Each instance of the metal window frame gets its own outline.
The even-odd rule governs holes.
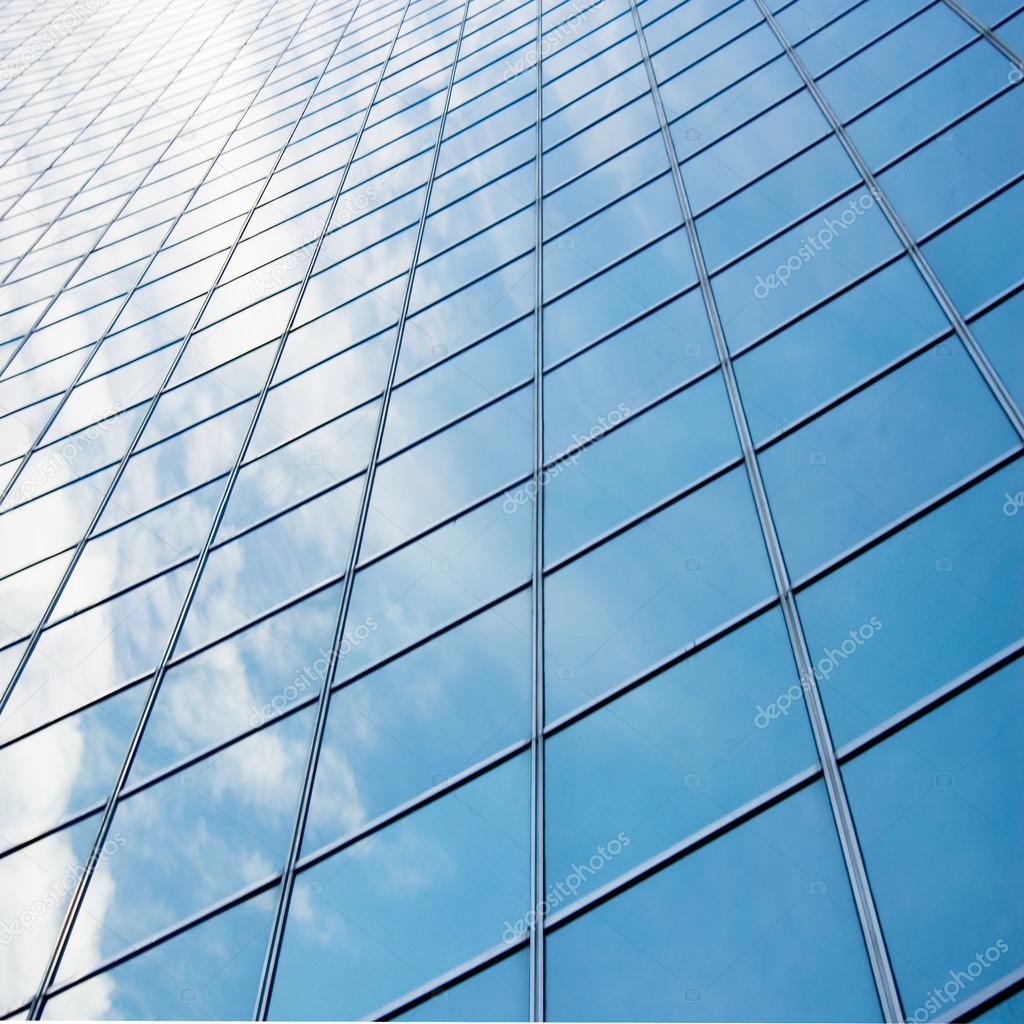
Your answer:
[[[536,235],[534,245],[535,252],[534,274],[535,274],[536,300],[534,309],[535,329],[535,367],[534,367],[534,377],[532,379],[534,387],[534,448],[535,456],[531,477],[535,483],[538,486],[536,501],[533,509],[534,527],[534,567],[529,585],[533,594],[534,643],[533,643],[533,725],[531,734],[530,751],[539,751],[539,755],[537,753],[533,753],[533,790],[534,790],[533,831],[534,831],[532,865],[533,867],[531,884],[534,890],[534,893],[543,892],[543,741],[547,730],[543,719],[543,580],[545,572],[555,571],[561,565],[554,566],[554,567],[545,568],[543,559],[543,512],[542,512],[542,503],[540,499],[543,485],[543,476],[545,467],[545,459],[543,454],[543,374],[546,372],[543,364],[543,295],[542,295],[542,283],[543,283],[543,275],[542,275],[542,253],[544,243],[542,226],[542,208],[541,207],[541,199],[543,195],[543,161],[539,158],[536,161]],[[845,553],[830,561],[826,567],[819,567],[813,573],[793,584],[787,577],[781,547],[778,545],[777,537],[774,536],[774,523],[771,521],[771,512],[757,466],[757,452],[775,443],[781,436],[787,436],[795,427],[785,427],[780,434],[771,436],[768,440],[755,445],[748,430],[744,439],[743,430],[747,429],[743,404],[737,386],[732,376],[732,359],[737,353],[730,356],[727,349],[719,346],[720,363],[701,373],[701,378],[720,369],[727,380],[727,389],[730,381],[731,381],[730,398],[738,429],[740,428],[741,424],[743,426],[741,432],[741,443],[744,451],[740,461],[735,461],[731,466],[736,467],[741,463],[745,465],[755,495],[758,498],[759,493],[763,495],[763,511],[759,503],[759,514],[774,570],[776,570],[776,581],[777,581],[778,594],[765,605],[765,607],[775,607],[777,603],[787,618],[787,626],[789,627],[790,639],[797,664],[802,665],[803,655],[807,655],[805,640],[792,596],[795,592],[854,557],[854,554]],[[904,228],[902,233],[897,230],[904,248],[897,256],[887,259],[883,265],[890,265],[907,255],[922,274],[950,321],[951,330],[943,331],[938,339],[928,339],[923,346],[902,356],[896,362],[899,366],[916,357],[925,349],[943,338],[948,337],[951,331],[961,340],[961,342],[965,345],[995,398],[1000,403],[1020,437],[1024,437],[1024,430],[1022,430],[1020,410],[1006,391],[1000,379],[989,365],[988,368],[991,376],[985,370],[985,365],[988,363],[967,324],[977,314],[961,315],[946,296],[947,308],[936,293],[936,286],[941,289],[941,284],[937,281],[937,279],[933,281],[934,274],[920,253],[918,242]],[[715,332],[715,322],[721,331],[720,320],[717,320],[717,309],[714,309],[714,299],[710,284],[712,274],[718,271],[710,272],[703,262],[696,233],[696,220],[690,209],[679,169],[679,162],[675,159],[675,152],[663,107],[662,108],[649,52],[647,50],[643,35],[643,28],[635,0],[630,0],[630,8],[638,38],[640,40],[645,59],[644,62],[647,69],[652,96],[659,112],[660,129],[669,154],[674,181],[675,180],[683,209],[684,225],[690,239],[698,266],[699,282],[685,291],[700,287],[709,311],[709,319],[712,321],[712,332],[717,343],[719,340],[718,334]],[[412,288],[417,265],[415,254],[408,271],[407,289],[393,355],[393,362],[385,391],[383,392],[384,400],[380,411],[375,451],[372,456],[360,509],[360,523],[354,540],[348,572],[344,575],[345,594],[350,597],[355,570],[359,567],[358,557],[363,526],[364,528],[372,490],[372,475],[379,463],[401,454],[402,449],[383,458],[379,458],[383,438],[383,430],[385,425],[388,398],[396,384],[397,361],[405,322],[408,317]],[[837,798],[833,794],[833,788],[829,786],[830,766],[825,758],[822,759],[822,767],[815,770],[814,775],[800,783],[801,786],[815,780],[819,771],[823,774],[837,821],[841,842],[843,842],[844,855],[847,859],[847,868],[851,875],[855,897],[858,895],[859,878],[854,878],[857,875],[857,864],[859,850],[851,865],[851,858],[846,849],[846,840],[850,839],[848,836],[844,839],[844,827],[847,827],[843,819],[842,804],[845,802],[845,794],[838,802],[839,806],[837,810]],[[419,252],[429,208],[430,193],[437,171],[437,162],[438,162],[444,127],[444,121],[448,112],[449,103],[456,79],[456,68],[458,63],[458,47],[452,63],[452,74],[445,104],[445,112],[440,119],[440,128],[434,150],[433,166],[427,186],[427,193],[418,229],[417,243],[416,243],[416,252]],[[543,936],[546,933],[544,924],[538,929],[539,939],[535,941],[531,934],[529,944],[532,958],[536,957],[535,948],[540,948],[539,968],[531,967],[539,972],[540,984],[531,982],[531,1019],[543,1020]],[[824,720],[823,708],[821,708],[821,723],[816,722],[816,710],[809,707],[811,722],[820,751],[825,744],[838,775],[838,765],[854,755],[844,753],[849,747],[836,751],[828,733],[827,723]],[[763,0],[755,0],[766,22],[778,36],[780,42],[786,47],[786,55],[797,68],[798,71],[805,78],[806,88],[810,91],[814,88],[814,78],[811,78],[800,62],[792,47],[782,34]],[[220,513],[216,518],[205,548],[206,555],[213,546],[213,542],[228,495],[242,463],[249,440],[262,407],[262,402],[259,405],[250,426],[250,432],[246,441],[244,442],[221,503]],[[331,854],[316,851],[308,856],[306,858],[300,857],[298,845],[301,843],[302,811],[293,840],[295,840],[295,857],[291,859],[291,865],[285,869],[285,878],[290,877],[294,880],[294,875],[308,866],[307,859],[315,856],[318,861]],[[880,742],[881,739],[893,734],[896,730],[925,712],[923,710],[908,709],[907,711],[900,713],[900,723],[898,727],[891,723],[879,727],[872,743]],[[868,378],[854,386],[855,390],[844,392],[842,395],[833,397],[826,404],[825,409],[833,407],[857,390],[861,390],[893,369],[892,365],[878,369]],[[539,59],[537,61],[537,77],[536,103],[537,103],[536,133],[538,140],[538,157],[543,151],[540,143],[542,130],[542,73]],[[332,690],[347,684],[348,679],[339,683],[334,680],[336,662],[332,664],[328,682],[323,687],[320,702],[323,708],[324,719]],[[834,116],[829,119],[832,126],[830,138],[833,133],[843,145],[849,147],[851,159],[856,152],[842,126]],[[877,183],[874,181],[874,176],[863,162],[857,164],[864,181],[881,202],[884,199],[886,203],[889,201],[877,191]],[[880,982],[878,972],[876,969],[876,983],[879,985],[883,1005],[888,1015],[890,1008],[899,1011],[898,993],[893,992],[896,1001],[894,1007],[886,999],[890,995],[887,991],[885,991],[884,977]],[[884,940],[879,933],[877,939],[881,944],[881,954],[871,943],[876,940],[872,937],[866,939],[873,969],[876,967],[874,955],[884,956]],[[494,958],[485,963],[476,958],[471,973],[504,956],[510,955],[507,949],[502,949],[497,955],[485,954]],[[311,787],[316,767],[316,757],[312,753],[309,765],[307,766],[306,782]],[[1020,454],[1019,448],[995,461],[999,467],[1015,460]],[[347,614],[347,600],[344,599],[338,621],[338,637],[342,635],[342,628]],[[859,542],[858,545],[855,545],[856,554],[879,542],[877,535],[869,539],[871,543]],[[285,916],[287,912],[287,900],[284,898],[283,888],[279,909],[282,930]],[[452,425],[451,422],[409,444],[410,448]],[[465,3],[459,37],[460,45],[469,11],[469,2]],[[826,115],[829,113],[819,91],[810,92]],[[883,532],[887,536],[906,525],[906,517],[901,517],[899,526],[889,526]],[[504,751],[498,755],[503,760],[525,749],[521,743],[514,748],[512,753]],[[466,771],[472,773],[471,778],[490,767],[489,763],[482,764]],[[867,900],[872,900],[866,874],[862,880],[866,891],[861,894]],[[562,914],[556,914],[548,925],[555,928],[562,923]],[[265,399],[273,376],[273,368],[269,374],[261,398]],[[898,218],[891,204],[883,210],[887,217],[895,218],[898,221]],[[174,641],[170,645],[161,668],[165,669],[172,653]],[[540,10],[538,10],[537,26],[538,26],[538,33],[537,32],[538,48],[540,47],[541,24]],[[194,586],[201,575],[203,566],[202,555],[195,575]],[[277,353],[279,358],[284,342],[289,332],[289,329],[284,330]],[[954,0],[945,0],[957,13],[962,13],[962,9],[959,7],[959,4],[954,3]],[[991,197],[986,196],[972,204],[971,210],[977,208]],[[862,926],[866,933],[871,932],[871,923],[869,919],[866,925],[862,912]],[[1003,90],[988,98],[980,106],[992,102],[996,96],[1003,95]],[[179,619],[182,623],[190,602],[188,598]],[[471,412],[459,415],[452,423],[462,422]],[[486,402],[486,406],[507,396],[511,391]],[[821,414],[823,410],[820,407],[807,415],[811,418]],[[531,381],[520,382],[513,388],[514,391],[530,384]],[[853,843],[856,844],[856,834],[853,829],[852,819],[849,822]],[[969,213],[961,211],[949,223],[953,223]],[[599,698],[601,706],[614,698],[613,696]],[[301,291],[292,314],[292,322],[298,309],[298,302],[301,300]],[[306,280],[309,278],[314,261],[311,260],[307,270]],[[460,775],[452,787],[463,783],[466,780]],[[934,498],[927,503],[929,509],[937,506]],[[948,226],[948,223],[935,229],[930,234],[934,234]],[[271,974],[269,975],[272,984],[272,970],[276,959],[270,961]],[[366,108],[367,119],[372,108],[372,101]],[[560,453],[553,462],[566,457],[565,453]],[[985,473],[994,472],[991,466],[983,468]],[[350,155],[349,166],[356,152],[356,146]],[[772,329],[770,336],[783,328],[781,326]],[[367,565],[392,551],[376,556]],[[956,54],[945,55],[942,64]],[[346,838],[344,841],[346,846],[356,838]],[[420,995],[417,1000],[428,998],[430,993]],[[335,198],[335,204],[343,186],[341,184]],[[375,664],[371,670],[381,667],[384,662]],[[995,193],[1002,191],[1008,186],[1000,186]],[[926,710],[929,710],[935,706],[935,702],[930,703]],[[841,792],[842,780],[840,774],[838,783]],[[999,43],[996,43],[1003,52],[1008,52]],[[537,710],[540,709],[539,726],[537,721]],[[877,272],[877,267],[863,276]],[[331,222],[328,215],[324,228]],[[537,809],[537,796],[539,791],[539,811]],[[387,67],[388,60],[385,60],[384,64],[382,65],[382,69]],[[813,214],[805,214],[800,219],[805,219]],[[325,234],[325,230],[320,233],[322,242]],[[850,284],[844,285],[843,290],[853,286]],[[438,990],[436,985],[431,989],[431,993]],[[1005,394],[1001,395],[999,388],[1003,387]],[[857,751],[865,749],[863,745],[857,747]],[[989,39],[990,42],[996,41],[994,35]],[[908,83],[903,83],[899,88],[903,89]],[[769,536],[773,537],[774,543],[769,542]],[[318,584],[317,588],[322,589],[324,584]],[[401,30],[401,22],[397,31],[399,35]],[[724,332],[722,332],[722,344],[724,345]],[[420,806],[420,800],[415,801],[416,806]],[[223,637],[212,643],[222,642]],[[240,628],[248,628],[251,622]],[[666,400],[664,397],[658,399],[658,402]],[[302,504],[312,499],[307,497]],[[444,975],[447,979],[453,972]],[[1005,296],[997,297],[1000,302]],[[536,993],[539,990],[540,996],[538,1000]],[[914,149],[926,143],[919,143]],[[477,342],[474,342],[475,345],[484,339],[478,339]],[[479,614],[478,608],[472,614]],[[948,694],[942,700],[950,699]],[[409,813],[409,810],[403,810],[401,813]],[[658,867],[663,866],[664,861],[659,863]],[[1019,651],[1015,652],[1012,657],[1016,657]],[[972,40],[964,48],[977,40]],[[755,248],[767,243],[759,243]],[[522,590],[522,585],[514,593]],[[269,976],[264,972],[264,980]],[[460,974],[459,977],[465,977],[465,973]],[[611,268],[602,268],[601,272]],[[819,303],[815,304],[815,308],[819,308]],[[651,871],[659,869],[657,867],[650,869]],[[602,895],[602,899],[611,897]],[[743,185],[740,190],[750,185]],[[375,828],[384,827],[376,824]],[[571,916],[578,916],[574,911]],[[777,549],[777,564],[776,566],[776,549]],[[540,7],[540,0],[538,0],[538,8]],[[901,154],[900,159],[907,154]],[[845,16],[846,10],[840,17]],[[815,142],[814,145],[818,144],[821,140]],[[955,692],[962,692],[962,688]],[[864,864],[860,864],[861,871]],[[73,982],[67,984],[69,988]],[[408,1],[405,9],[408,10]],[[392,53],[395,45],[392,44]],[[364,119],[364,128],[367,120]],[[974,345],[974,349],[971,348],[971,343]],[[805,315],[803,312],[797,316]],[[994,299],[991,304],[996,304]],[[912,515],[918,514],[917,510]],[[791,609],[788,602],[792,603]],[[190,594],[194,593],[194,587]],[[422,640],[417,642],[416,647]],[[637,683],[633,683],[632,685],[639,685]],[[925,269],[920,264],[924,264]],[[899,1019],[899,1017],[889,1019]],[[355,7],[353,8],[353,13],[355,11]],[[380,84],[380,80],[378,81],[378,86]],[[735,396],[733,395],[733,391],[735,392]],[[539,880],[539,888],[538,888],[538,880]],[[261,885],[265,885],[265,883],[261,883]]]
[[[202,564],[200,564],[187,594],[144,705],[124,758],[118,777],[107,801],[97,834],[75,889],[29,1012],[30,1019],[39,1019],[52,986],[99,859],[117,808],[119,796],[125,785],[147,721],[155,702],[171,654],[198,584]],[[52,611],[76,564],[89,537],[110,498],[138,440],[154,410],[162,392],[162,387],[156,394],[105,495],[103,500],[73,557],[50,604],[48,612]],[[215,281],[163,381],[165,386],[186,349],[189,340],[216,288]],[[283,57],[320,0],[312,0],[289,40],[281,50],[278,60]],[[326,70],[351,21],[351,14],[323,66],[321,77]],[[232,252],[244,236],[245,229],[255,210],[254,205],[240,227]],[[15,688],[20,671],[16,671],[4,695],[5,703]],[[22,672],[35,645],[29,644],[19,665]],[[222,516],[229,489],[229,485],[225,490],[218,512]],[[263,190],[269,185],[276,167],[276,163],[265,178]],[[263,80],[268,82],[277,66],[276,61]],[[219,523],[215,516],[207,546]],[[249,100],[246,110],[257,100],[258,89]],[[219,278],[230,260],[230,253],[222,265]],[[360,0],[355,0],[350,14],[357,10]],[[315,91],[315,85],[307,97],[307,106]],[[301,118],[301,113],[293,124],[293,133]],[[278,156],[278,163],[287,144],[286,140]],[[255,424],[255,417],[247,437],[251,437]],[[241,453],[235,465],[236,476]],[[40,623],[41,628],[47,618],[45,614]]]
[[[35,647],[42,632],[49,620],[75,566],[80,558],[86,543],[96,528],[131,455],[134,451],[154,411],[160,396],[166,388],[185,350],[195,328],[213,294],[217,282],[214,282],[194,320],[192,327],[181,341],[177,352],[157,392],[153,395],[147,410],[117,468],[115,474],[85,532],[81,538],[56,590],[26,646],[24,653],[0,697],[0,714],[5,708],[30,656]],[[32,447],[19,464],[19,472],[23,469],[35,446]],[[179,137],[185,126],[187,119],[178,129],[169,146]],[[8,493],[16,478],[17,472],[8,483],[4,493]],[[255,25],[253,30],[243,43],[242,47],[256,30]],[[259,90],[252,95],[250,103],[254,102]],[[272,69],[267,73],[266,80],[273,73]],[[313,0],[311,7],[320,0]],[[70,388],[65,394],[70,394]],[[41,433],[36,443],[41,439]]]
[[[755,446],[757,452],[765,450],[843,402],[906,364],[951,336],[951,328],[936,333],[817,406],[789,424],[759,441]],[[698,479],[663,497],[650,506],[585,542],[578,548],[562,556],[546,567],[548,573],[556,571],[623,533],[740,464],[740,457],[736,456]],[[431,534],[457,518],[494,500],[510,488],[526,483],[529,477],[523,476],[479,497],[429,524],[416,533],[364,562],[363,567],[374,564]],[[228,632],[175,659],[175,664],[228,639],[340,581],[341,576],[332,576],[287,599]],[[874,534],[852,545],[848,552],[843,552],[812,570],[794,586],[797,590],[828,573],[839,564],[870,546],[872,538],[891,535],[920,511],[911,510]],[[717,371],[719,364],[713,364],[672,387],[599,436],[618,429],[650,409],[668,400]],[[130,585],[104,599],[85,606],[52,624],[57,625],[157,578],[169,569],[179,568],[193,560],[195,556]],[[583,445],[571,447],[545,461],[544,468],[549,469],[601,438],[592,438]],[[1019,293],[1024,287],[1023,281],[1015,288],[993,300],[971,318],[980,317]],[[2,748],[76,713],[80,708],[59,716],[50,722],[35,726],[22,735],[0,743]],[[150,676],[148,672],[83,706],[88,707],[137,684]],[[946,491],[927,499],[919,508],[929,511],[945,500]],[[292,509],[283,509],[235,535],[242,536]],[[334,487],[330,485],[293,506],[298,508]],[[358,478],[358,472],[344,479],[341,484]],[[964,478],[968,483],[976,481],[977,473]],[[997,461],[1015,457],[1016,449]],[[963,490],[962,483],[953,484],[953,491]],[[417,445],[415,440],[404,451]],[[519,384],[517,389],[527,385],[529,381]]]
[[[414,285],[415,271],[425,230],[433,184],[444,136],[444,128],[457,73],[458,62],[471,0],[463,0],[461,20],[451,62],[450,75],[443,108],[438,121],[432,160],[412,254],[388,373],[377,416],[377,422],[350,547],[326,675],[317,698],[316,720],[311,738],[292,832],[258,987],[253,1014],[253,1020],[267,1020],[280,959],[285,927],[295,881],[296,869],[312,799],[314,781],[324,740],[331,696],[351,600],[353,580],[367,521],[376,469],[382,444],[391,392],[393,388]],[[381,76],[366,107],[363,124],[365,128],[411,3],[407,0],[390,52],[382,67]]]
[[[552,931],[582,916],[595,905],[605,902],[678,860],[821,778],[819,766],[812,766],[685,838],[557,914],[547,927]],[[838,758],[844,765],[981,682],[1024,655],[1024,639],[1011,644],[838,750]],[[57,995],[143,954],[182,933],[278,885],[280,873],[263,878],[53,987],[51,994]],[[523,937],[508,945],[496,946],[382,1007],[372,1018],[379,1019],[397,1015],[513,953],[528,948],[528,938]],[[463,785],[491,767],[530,749],[526,738],[518,745],[509,747],[367,825],[373,832]],[[299,868],[311,867],[365,836],[360,830],[306,856]],[[1015,974],[992,986],[993,1002],[1014,983]],[[561,725],[548,727],[549,736],[589,713],[588,709]],[[961,1006],[962,1014],[953,1019],[968,1019],[967,1010],[974,1000]],[[26,1003],[9,1011],[15,1013],[28,1007]]]
[[[533,319],[534,337],[533,370],[533,439],[531,550],[530,616],[531,628],[530,770],[531,776],[530,810],[529,963],[529,1012],[531,1021],[546,1020],[546,982],[545,921],[546,917],[545,706],[544,503],[547,474],[544,468],[544,237],[543,210],[544,188],[544,75],[544,0],[536,0],[536,32],[533,44],[535,72],[534,82],[535,126],[533,279],[534,296]]]
[[[846,794],[806,640],[749,428],[725,335],[690,204],[647,46],[636,0],[629,0],[644,58],[663,136],[701,285],[701,290],[722,368],[748,481],[752,492],[794,658],[805,693],[805,702],[837,833],[883,1015],[892,1024],[904,1020],[901,1004]],[[770,15],[762,1],[756,1],[766,23]],[[795,61],[795,53],[789,48],[790,59]]]

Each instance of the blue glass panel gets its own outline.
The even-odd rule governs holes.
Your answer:
[[[1024,663],[1017,661],[844,766],[844,774],[879,912],[909,1021],[954,1015],[957,1005],[1021,966],[1024,929],[1013,893],[1019,892],[1024,881],[1024,830],[1015,809],[1024,777],[1020,724],[1024,711]],[[943,899],[930,898],[940,885]],[[938,833],[946,838],[938,845],[933,840]]]
[[[547,714],[553,719],[620,683],[744,611],[773,592],[768,563],[745,473],[741,468],[708,485],[548,577],[546,587]]]
[[[817,761],[782,614],[774,609],[548,739],[546,746],[546,862],[549,914],[561,909],[719,819]]]
[[[783,5],[776,19],[791,40],[807,38],[795,48],[801,60],[815,76],[847,57],[859,48],[869,44],[878,36],[926,6],[928,0],[890,0],[886,4],[846,2],[823,2]]]
[[[333,693],[304,842],[307,853],[326,845],[529,735],[530,684],[529,599],[525,591]],[[349,624],[340,652],[343,660],[378,627],[375,619]]]
[[[756,442],[793,421],[941,331],[950,329],[939,307],[909,259],[902,259],[850,289],[770,339],[739,357],[734,364],[751,432]]]
[[[1024,133],[1015,130],[1024,116],[1024,90],[1015,89],[994,101],[879,177],[879,185],[888,196],[915,238],[924,235],[1024,170]],[[945,183],[941,191],[929,187],[937,176]]]
[[[527,953],[523,951],[512,955],[442,992],[393,1019],[403,1021],[499,1021],[526,1020],[529,1016],[529,961]]]
[[[48,1000],[42,1019],[197,1020],[246,1018],[252,1013],[277,890],[272,889],[191,928],[134,958]]]
[[[52,720],[55,716],[78,709],[92,699],[111,692],[124,682],[152,671],[157,666],[183,598],[194,567],[186,566],[77,616],[52,625],[43,632],[0,721],[0,736],[6,739]]]
[[[129,784],[137,783],[183,760],[275,718],[317,695],[326,673],[340,598],[340,587],[333,586],[246,629],[240,633],[170,667],[164,677],[132,767]]]
[[[551,934],[548,940],[548,1011],[553,1020],[632,1020],[869,1021],[881,1019],[872,979],[823,784],[818,783],[716,840]]]
[[[1014,497],[1024,490],[1024,474],[1018,461],[936,510],[799,595],[798,602],[834,739],[840,746],[952,680],[1021,637],[1024,621],[1017,599],[1024,548]],[[955,628],[937,629],[935,623],[955,623]]]
[[[828,125],[813,99],[804,91],[771,109],[740,130],[688,160],[683,167],[683,175],[694,211],[698,213],[828,134]]]
[[[682,222],[672,178],[665,174],[659,178],[560,235],[546,245],[544,255],[544,284],[546,296],[557,295]]]
[[[808,209],[831,199],[859,182],[853,165],[836,139],[831,137],[812,146],[809,151],[784,164],[705,214],[698,222],[705,258],[710,267],[719,266],[726,260],[751,247],[805,214]]]
[[[971,106],[1005,87],[1008,81],[1007,63],[995,48],[980,40],[910,84],[876,107],[854,120],[848,127],[849,134],[871,167],[878,168],[940,129]]]
[[[110,830],[111,854],[98,864],[82,908],[83,918],[93,921],[91,928],[74,930],[58,977],[70,979],[105,959],[272,874],[283,866],[293,823],[313,719],[309,710],[285,719],[213,757],[120,802]]]
[[[1020,326],[1024,317],[1024,294],[1019,293],[971,324],[973,333],[1018,404],[1024,403],[1024,347],[1020,340]]]
[[[574,351],[587,342],[622,325],[663,299],[695,283],[696,273],[686,233],[681,229],[547,305],[544,310],[545,358],[550,362]]]
[[[790,573],[797,579],[1016,445],[1016,434],[958,341],[948,341],[929,351],[764,452],[759,459]]]
[[[717,356],[700,291],[694,289],[588,349],[548,373],[544,383],[545,420],[544,425],[546,457],[552,457],[591,435],[622,402],[630,410],[637,410],[716,362]]]
[[[993,26],[1004,18],[1018,9],[1019,3],[1015,0],[965,0],[962,6],[989,27]]]
[[[784,322],[899,251],[898,241],[869,193],[861,191],[828,207],[716,276],[712,281],[729,346],[734,350]]]
[[[529,551],[532,527],[529,498],[521,504],[507,504],[507,498],[498,497],[419,540],[361,569],[355,579],[349,621],[353,623],[376,621],[379,627],[348,655],[342,668],[343,675],[353,674],[382,657],[416,641],[449,622],[522,583],[529,575]]]
[[[582,436],[598,436],[598,440],[547,470],[545,509],[546,558],[550,563],[662,500],[739,455],[739,448],[726,391],[720,374],[715,373],[647,411],[632,416],[623,402]],[[621,424],[604,438],[602,431]],[[699,434],[691,429],[693,423],[701,423]]]
[[[856,61],[849,61],[820,79],[819,85],[838,116],[845,121],[931,65],[960,44],[969,40],[975,34],[966,22],[944,5],[932,5],[908,23],[858,54]]]
[[[781,47],[769,28],[763,25],[740,35],[734,42],[710,53],[663,84],[660,89],[668,117],[673,119],[711,98],[717,93],[761,66],[781,52]],[[696,60],[702,56],[699,51],[691,54],[691,60]]]
[[[1020,226],[1024,221],[1024,184],[1018,184],[943,232],[923,247],[924,254],[936,271],[962,313],[969,313],[1003,290],[1016,284],[1024,277],[1024,248],[1016,244]]]
[[[299,875],[271,1005],[272,1019],[354,1019],[366,1016],[448,970],[500,944],[504,928],[525,913],[529,897],[529,759],[522,756],[472,781]]]

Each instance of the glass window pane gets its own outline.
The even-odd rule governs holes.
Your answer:
[[[1014,240],[1024,219],[1024,184],[1018,184],[945,230],[923,246],[923,252],[963,314],[969,314],[1002,291],[1019,283],[1024,276],[1024,247],[1016,245]]]
[[[1024,474],[1019,460],[799,594],[798,603],[834,739],[841,746],[1019,639],[1024,625],[1018,594],[1024,547],[1013,497],[1024,491]],[[955,623],[952,629],[936,629],[936,623]]]
[[[952,339],[931,350],[762,453],[760,461],[784,553],[794,579],[800,577],[1016,445],[1018,438],[959,342]]]
[[[0,737],[11,738],[79,707],[130,680],[154,670],[164,649],[194,568],[190,564],[72,618],[53,623],[43,632],[0,720]]]
[[[528,594],[521,593],[334,692],[303,845],[306,853],[318,849],[529,735],[530,683],[530,627]],[[342,646],[342,659],[377,629],[376,620],[349,623]]]
[[[734,423],[720,373],[703,379],[643,413],[632,416],[624,402],[584,433],[599,440],[547,470],[545,513],[546,559],[552,562],[680,490],[739,455]],[[698,434],[689,428],[696,422],[703,424]],[[617,427],[606,436],[599,436],[608,426]],[[664,444],[665,438],[679,438],[675,444]]]
[[[147,693],[148,682],[144,682],[0,749],[0,844],[5,849],[35,836],[95,803],[106,800],[114,783]]]
[[[587,438],[622,402],[628,410],[637,410],[714,364],[717,357],[701,293],[695,289],[581,352],[547,373],[544,385],[545,419],[545,456],[549,459]]]
[[[313,720],[310,710],[282,720],[238,744],[120,802],[109,832],[115,851],[97,867],[60,968],[59,979],[72,978],[111,956],[281,869],[287,853]]]
[[[740,1020],[763,1021],[880,1020],[880,1012],[823,784],[817,783],[701,848],[548,936],[548,1011],[553,1020]]]
[[[32,999],[38,986],[99,826],[98,813],[72,827],[53,834],[0,859],[0,919],[3,923],[5,969],[0,976],[0,1005],[6,1011]],[[87,921],[82,928],[91,943],[98,942],[96,923]],[[118,849],[115,841],[105,852],[108,860]]]
[[[298,875],[271,1006],[272,1019],[355,1019],[368,1015],[441,974],[499,944],[506,925],[525,914],[529,898],[529,758],[520,755]]]
[[[909,1021],[953,1014],[959,1004],[1020,967],[1022,928],[1016,894],[1024,882],[1024,834],[1018,809],[1024,774],[1020,728],[1024,715],[1024,663],[1018,660],[847,764],[843,770],[878,908]],[[927,898],[941,885],[942,900]],[[937,833],[947,837],[944,843],[933,842]]]
[[[547,739],[545,757],[546,866],[550,914],[567,906],[817,762],[815,750],[782,615],[774,609]]]
[[[546,710],[552,720],[622,682],[756,604],[774,591],[769,567],[745,471],[741,468],[706,486],[548,577],[545,590],[547,668]]]
[[[1006,86],[1008,73],[1006,61],[998,51],[983,40],[979,40],[949,60],[944,62],[849,124],[848,133],[871,167],[878,168],[938,130],[971,106]]]
[[[1019,404],[1024,402],[1024,347],[1019,340],[1019,331],[1024,313],[1024,293],[1019,293],[973,323],[971,329],[1006,386]]]
[[[316,696],[325,678],[340,600],[340,588],[336,584],[248,628],[234,636],[168,667],[133,763],[128,785],[133,785],[189,757],[293,710]]]
[[[393,1019],[402,1021],[499,1021],[526,1020],[529,1016],[529,961],[527,953],[523,951],[506,957],[490,967],[447,989]]]
[[[244,1019],[252,1013],[273,910],[279,893],[274,888],[197,925],[127,961],[46,1001],[43,1019],[169,1020]]]
[[[522,584],[529,576],[529,553],[533,526],[527,509],[507,508],[500,496],[419,540],[361,569],[354,582],[350,621],[357,623],[375,619],[379,628],[349,653],[344,665],[344,675],[353,674],[387,654],[406,647],[444,625]]]
[[[697,276],[685,230],[680,229],[545,306],[545,360],[549,363],[573,352],[586,343],[626,323],[660,301],[694,284]]]
[[[727,340],[733,351],[774,328],[901,250],[897,240],[869,192],[863,191],[838,202],[716,275],[713,282]]]
[[[377,466],[361,555],[366,560],[428,529],[470,503],[523,476],[530,472],[532,447],[532,391],[528,385]]]
[[[912,264],[905,258],[861,282],[760,345],[741,355],[734,365],[748,421],[755,442],[786,426],[940,331],[949,329],[941,310]]]

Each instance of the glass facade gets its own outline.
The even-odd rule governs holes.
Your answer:
[[[811,1021],[1019,1020],[1024,1012],[1024,659],[1024,1],[966,0],[8,0],[0,17],[0,1018]]]

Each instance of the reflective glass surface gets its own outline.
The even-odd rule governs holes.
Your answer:
[[[1020,769],[1024,551],[1024,3],[1011,0],[603,0],[10,0],[0,7],[0,1018],[231,1019],[930,1021],[972,1014],[1011,1021],[1020,1009]]]

